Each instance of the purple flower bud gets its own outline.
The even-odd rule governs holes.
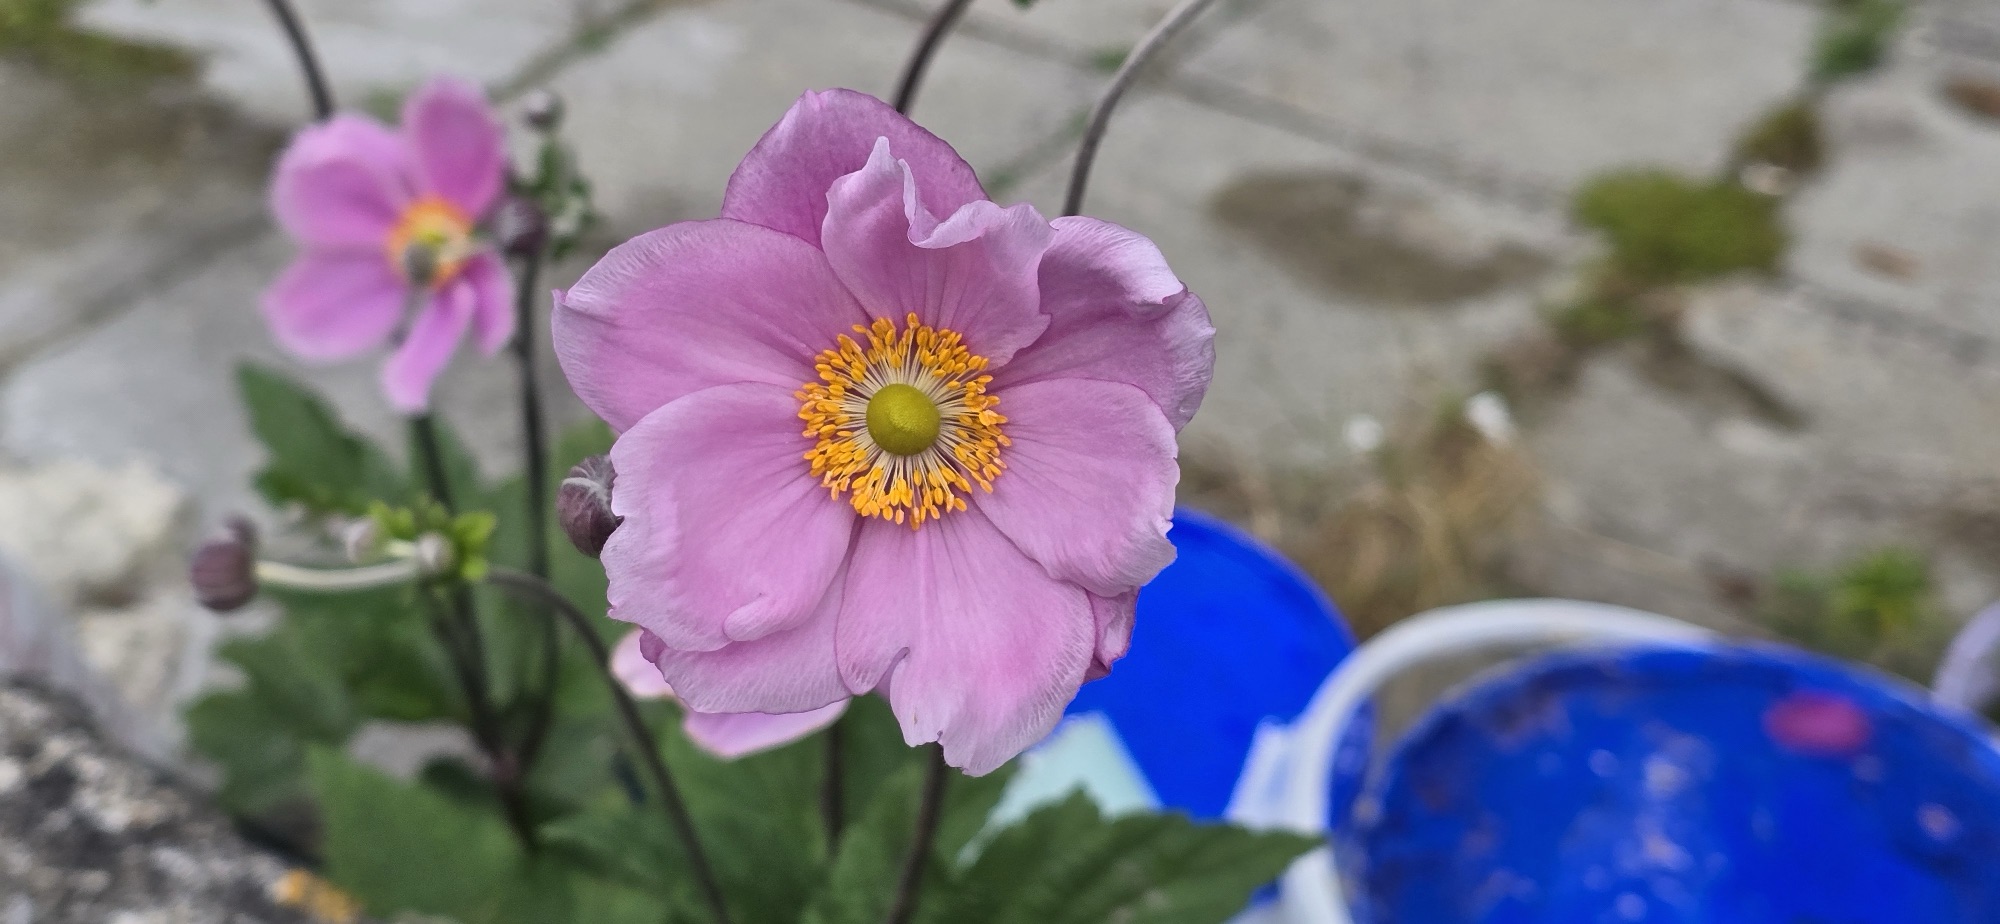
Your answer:
[[[522,104],[522,112],[524,120],[531,128],[543,132],[551,132],[559,126],[565,113],[565,108],[561,98],[550,91],[544,89],[531,92]]]
[[[518,257],[532,256],[540,252],[547,242],[548,226],[546,215],[533,199],[515,196],[504,199],[492,217],[492,229],[495,238],[506,253]]]
[[[230,518],[221,534],[200,546],[191,560],[190,576],[197,600],[205,607],[216,612],[229,612],[241,608],[257,595],[258,588],[256,574],[256,530],[251,522],[240,516]]]
[[[587,556],[597,559],[609,537],[623,520],[612,512],[611,498],[615,473],[608,456],[592,456],[572,467],[559,489],[556,500],[558,518],[565,533],[576,548]]]

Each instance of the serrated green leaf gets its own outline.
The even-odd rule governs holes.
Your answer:
[[[227,810],[240,816],[258,816],[304,797],[305,745],[293,728],[265,704],[244,690],[206,694],[187,709],[184,716],[192,749],[225,770],[217,799]]]
[[[878,785],[868,810],[846,828],[824,882],[802,919],[803,924],[875,924],[885,919],[906,862],[922,786],[924,768],[914,763],[903,767]]]
[[[817,885],[829,854],[819,797],[824,765],[824,742],[818,737],[732,761],[720,760],[701,751],[680,732],[678,721],[668,721],[661,727],[662,749],[682,791],[707,853],[737,921],[796,922]]]
[[[843,746],[843,785],[847,818],[855,818],[868,811],[876,796],[878,787],[893,778],[906,767],[920,766],[924,759],[924,751],[905,745],[899,723],[882,697],[864,696],[852,700],[839,722]]]
[[[425,786],[397,781],[331,750],[319,747],[309,756],[310,776],[325,817],[326,876],[380,915],[411,913],[445,915],[465,924],[658,924],[668,917],[655,896],[592,875],[555,851],[527,854],[495,811],[453,799]]]
[[[1317,846],[1317,840],[1290,834],[1257,833],[1225,825],[1197,825],[1180,815],[1134,815],[1106,821],[1087,796],[1080,793],[1039,811],[995,836],[972,865],[945,892],[920,904],[920,920],[932,924],[1093,924],[1114,920],[1131,924],[1220,924],[1240,912],[1256,889],[1276,878],[1292,860]]]
[[[274,505],[297,503],[316,513],[363,514],[374,499],[402,500],[407,493],[407,482],[381,449],[344,426],[326,402],[307,388],[278,373],[247,364],[238,368],[238,384],[254,433],[265,447],[269,458],[266,467],[255,477],[258,490]]]
[[[324,852],[329,879],[361,900],[371,911],[384,915],[407,911],[456,917],[467,922],[494,920],[494,893],[524,866],[523,853],[501,818],[471,809],[425,788],[400,782],[354,762],[339,752],[316,747],[308,757],[311,785],[321,807],[325,827]]]

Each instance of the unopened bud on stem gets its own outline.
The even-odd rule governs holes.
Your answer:
[[[524,121],[536,131],[549,132],[559,127],[565,113],[565,108],[561,98],[553,92],[544,89],[531,92],[522,104],[522,113]]]
[[[342,530],[341,539],[345,555],[351,563],[362,564],[373,560],[381,554],[383,545],[380,526],[370,517],[349,522]]]
[[[611,498],[615,474],[608,456],[592,456],[573,467],[559,489],[556,500],[558,517],[565,534],[579,551],[592,558],[599,557],[606,542],[623,520],[612,512]]]
[[[221,534],[200,546],[191,560],[190,576],[197,600],[205,607],[216,612],[230,612],[246,605],[256,596],[258,589],[256,570],[256,530],[251,522],[241,516],[230,518]]]
[[[547,242],[548,222],[543,209],[531,198],[515,196],[504,200],[493,215],[492,230],[495,238],[506,253],[515,257],[529,257],[538,254]]]
[[[451,541],[441,533],[431,532],[419,536],[415,543],[415,559],[422,574],[429,576],[437,576],[447,573],[456,563],[456,554]]]

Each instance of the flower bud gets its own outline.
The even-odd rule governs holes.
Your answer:
[[[543,88],[530,93],[522,104],[522,114],[527,125],[536,131],[549,132],[558,128],[566,111],[561,97]]]
[[[435,576],[444,574],[456,564],[456,554],[450,540],[441,533],[430,532],[419,536],[415,543],[415,559],[421,572],[427,576]]]
[[[371,518],[364,518],[347,523],[341,533],[341,540],[345,556],[351,563],[360,564],[372,561],[380,554],[382,546],[382,538],[380,526]]]
[[[198,603],[215,612],[229,612],[241,608],[257,595],[258,588],[256,574],[256,530],[249,520],[239,516],[228,520],[221,534],[200,546],[193,556],[190,567],[190,578]]]
[[[516,257],[528,257],[539,253],[548,240],[548,223],[545,213],[535,201],[529,198],[514,196],[506,199],[500,204],[492,219],[492,228],[495,238],[506,253]]]
[[[566,535],[578,550],[589,557],[598,558],[609,537],[623,520],[612,512],[611,495],[615,474],[608,456],[594,456],[585,459],[572,468],[559,488],[556,504],[559,521]]]

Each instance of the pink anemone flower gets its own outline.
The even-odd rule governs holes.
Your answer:
[[[649,632],[647,653],[686,704],[703,713],[804,713],[871,690],[886,695],[909,743],[941,742],[946,760],[974,775],[991,771],[1045,735],[1084,681],[1105,671],[1128,647],[1137,591],[1174,557],[1167,533],[1178,476],[1176,434],[1194,413],[1211,378],[1213,330],[1205,310],[1144,236],[1081,216],[1048,221],[1030,205],[996,206],[951,147],[866,94],[840,90],[805,95],[747,156],[728,183],[720,219],[679,223],[621,244],[557,299],[553,338],[576,394],[616,430],[614,512],[624,520],[603,549],[612,615]]]
[[[810,735],[834,723],[845,711],[849,700],[844,699],[812,711],[788,714],[745,713],[721,714],[687,711],[683,720],[683,732],[699,747],[723,759],[734,759],[787,744]],[[624,637],[613,651],[610,667],[614,675],[635,699],[676,699],[672,687],[643,652],[654,643],[645,641],[643,629],[635,629]]]
[[[433,79],[406,102],[399,133],[364,115],[342,114],[299,132],[280,158],[270,195],[277,221],[304,251],[264,295],[262,309],[278,344],[302,360],[321,362],[346,360],[396,341],[396,349],[382,369],[381,382],[390,403],[405,414],[427,409],[430,390],[468,330],[488,356],[500,349],[514,333],[508,272],[501,258],[475,236],[475,229],[501,196],[507,170],[503,129],[479,90],[455,79]]]

